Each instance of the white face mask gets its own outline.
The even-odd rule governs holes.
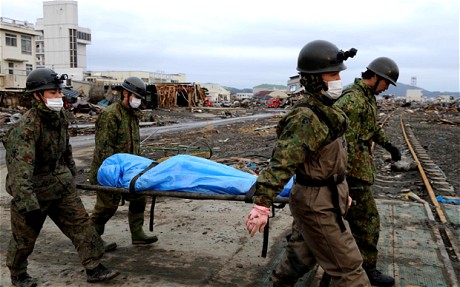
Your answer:
[[[131,107],[135,109],[139,107],[141,104],[141,99],[139,99],[135,97],[129,102],[129,103]]]
[[[63,107],[63,102],[62,98],[47,98],[46,101],[47,101],[46,106],[51,110],[56,112],[60,112]]]
[[[334,100],[338,99],[341,96],[342,92],[342,84],[341,80],[337,80],[333,81],[329,81],[327,82],[328,86],[328,90],[322,93],[325,95],[330,98]]]

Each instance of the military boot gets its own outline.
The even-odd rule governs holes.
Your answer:
[[[368,268],[370,269],[365,269],[367,275],[372,286],[379,286],[383,287],[390,286],[394,286],[395,282],[394,278],[390,276],[383,274],[375,268]]]
[[[22,287],[33,287],[37,286],[37,280],[33,278],[26,272],[23,273],[17,276],[11,276],[11,281],[13,286]]]
[[[86,269],[87,281],[87,282],[92,283],[100,282],[109,280],[114,278],[120,274],[119,272],[113,271],[107,268],[101,264],[99,264],[96,268],[92,269]]]
[[[116,249],[117,248],[117,244],[114,242],[107,242],[101,238],[101,240],[102,240],[105,252],[110,252]],[[95,228],[97,232],[100,236],[103,234],[105,229],[105,225],[95,223]]]
[[[158,240],[157,236],[149,236],[144,233],[143,229],[144,217],[144,213],[136,213],[128,212],[128,218],[131,235],[133,245],[142,244],[150,244],[155,242]]]
[[[319,286],[320,287],[329,287],[330,285],[331,279],[332,279],[330,275],[328,273],[324,272],[321,279]]]

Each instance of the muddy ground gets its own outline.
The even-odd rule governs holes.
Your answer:
[[[118,250],[105,254],[104,263],[122,273],[111,282],[100,285],[121,286],[266,286],[268,275],[284,242],[284,236],[288,233],[291,221],[288,208],[283,208],[272,221],[268,259],[260,256],[262,237],[250,238],[244,229],[244,221],[251,208],[247,203],[227,201],[203,201],[164,197],[158,198],[155,213],[155,227],[153,233],[159,236],[159,242],[149,246],[131,246],[127,221],[127,205],[120,207],[116,214],[106,226],[105,240],[118,242]],[[267,164],[275,141],[275,126],[283,114],[270,118],[253,120],[221,126],[210,125],[198,130],[159,136],[152,135],[142,143],[143,155],[156,160],[181,153],[186,153],[207,156],[212,151],[210,159],[255,173]],[[30,274],[40,280],[39,286],[87,286],[77,254],[69,241],[48,218],[30,261]],[[429,154],[444,172],[455,189],[456,194],[460,197],[460,162],[458,158],[460,147],[460,126],[442,124],[422,111],[410,113],[407,118],[420,142],[425,146]],[[236,117],[261,111],[221,110],[194,112],[182,110],[160,110],[153,112],[155,121],[161,125],[225,117]],[[0,228],[1,286],[10,286],[8,271],[5,265],[5,252],[9,235],[9,196],[5,194],[2,184],[0,206],[1,224]],[[77,183],[85,184],[93,147],[73,151],[79,170]],[[397,124],[391,124],[385,129],[392,142],[406,153],[404,140]],[[90,213],[95,201],[94,191],[80,191],[85,206]],[[148,230],[148,210],[144,229]],[[6,172],[2,166],[2,182]],[[453,113],[452,117],[458,117],[458,113]]]

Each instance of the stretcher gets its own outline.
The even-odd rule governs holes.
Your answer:
[[[77,184],[77,188],[82,190],[103,191],[124,194],[135,194],[150,196],[152,200],[150,215],[149,229],[153,232],[155,203],[158,196],[171,197],[199,200],[214,200],[243,201],[250,204],[255,191],[254,185],[257,176],[241,170],[203,158],[187,155],[177,155],[159,163],[147,158],[128,154],[115,154],[105,160],[98,171],[98,181],[100,185]],[[275,208],[283,208],[289,201],[289,194],[293,179],[291,179],[279,196],[275,198],[271,216],[275,216]],[[268,242],[268,223],[264,231],[264,240],[262,252],[262,257],[266,257]]]

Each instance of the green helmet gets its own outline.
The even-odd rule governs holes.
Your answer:
[[[64,86],[64,81],[68,78],[67,74],[58,75],[57,73],[50,69],[46,68],[39,68],[29,73],[27,77],[26,84],[26,92],[35,92],[39,91],[48,90],[62,89]]]
[[[367,69],[373,72],[379,76],[389,81],[395,86],[399,76],[399,69],[397,65],[392,59],[385,57],[379,57],[374,60],[368,65]]]
[[[342,62],[350,57],[354,57],[358,51],[354,48],[353,48],[345,52],[338,49],[336,45],[324,40],[315,40],[305,45],[301,50],[298,57],[297,70],[300,72],[312,74],[317,73],[338,72],[346,69],[346,65]]]
[[[138,97],[144,100],[145,100],[146,88],[146,84],[140,78],[136,77],[129,77],[122,82],[122,87],[128,91],[133,93]]]

